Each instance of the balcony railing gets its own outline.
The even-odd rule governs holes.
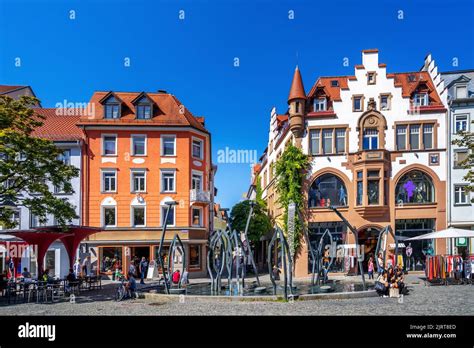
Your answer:
[[[206,191],[195,189],[191,189],[190,192],[190,199],[191,203],[196,202],[206,203],[210,203],[210,191]]]

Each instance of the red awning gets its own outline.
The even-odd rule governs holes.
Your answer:
[[[38,253],[37,257],[38,267],[38,271],[41,275],[43,271],[43,263],[44,257],[48,249],[53,242],[58,239],[62,241],[69,255],[70,267],[74,264],[75,252],[81,241],[90,235],[101,231],[101,229],[92,227],[82,226],[69,226],[66,231],[56,226],[50,227],[40,227],[30,230],[10,230],[1,233],[16,237],[21,239],[29,245],[33,245],[37,246]]]

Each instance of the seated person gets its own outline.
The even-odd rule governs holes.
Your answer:
[[[66,279],[68,282],[75,281],[77,280],[76,276],[72,268],[70,270],[69,268],[69,273],[66,278]]]
[[[383,270],[382,274],[379,275],[377,279],[375,289],[379,296],[382,296],[387,297],[389,292],[389,287],[390,285],[388,277],[388,272],[385,270]]]
[[[408,293],[408,289],[407,289],[405,284],[404,283],[404,275],[402,267],[398,266],[397,266],[394,273],[394,280],[393,282],[396,286],[393,287],[399,288],[399,293],[402,294],[406,294]]]
[[[27,269],[25,266],[22,273],[22,277],[23,277],[25,282],[30,282],[32,281],[32,277],[30,271],[29,273]]]
[[[128,281],[125,285],[128,295],[132,298],[134,298],[136,291],[136,281],[132,272],[129,272],[128,275]]]

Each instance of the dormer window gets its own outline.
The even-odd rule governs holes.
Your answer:
[[[150,119],[152,114],[152,105],[147,97],[141,97],[136,104],[136,118],[139,119]]]
[[[413,102],[415,106],[427,106],[429,103],[428,94],[426,93],[417,93],[414,95]]]
[[[467,90],[467,86],[465,85],[463,86],[457,86],[455,87],[456,95],[455,93],[456,99],[463,99],[468,97]]]
[[[116,98],[114,96],[110,96],[106,101],[104,105],[104,118],[107,119],[116,119],[120,117],[120,101]]]
[[[327,103],[326,98],[317,98],[315,99],[314,100],[314,112],[325,111],[327,110]]]
[[[105,113],[104,118],[109,119],[116,119],[120,117],[120,102],[113,96],[108,99],[107,100],[104,106],[105,110]]]

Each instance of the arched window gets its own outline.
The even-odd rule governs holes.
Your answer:
[[[396,186],[395,195],[397,204],[407,203],[408,204],[417,204],[430,203],[434,202],[434,188],[431,177],[419,170],[414,170],[407,173],[401,177]]]
[[[310,208],[319,207],[330,206],[328,205],[337,206],[347,206],[347,191],[344,185],[343,181],[336,176],[332,174],[325,174],[320,176],[313,182],[309,191],[309,196],[308,203]]]

